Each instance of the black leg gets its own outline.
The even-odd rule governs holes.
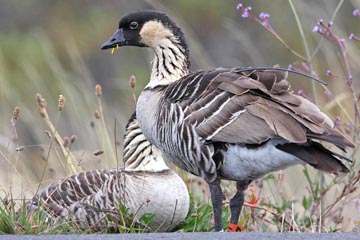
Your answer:
[[[213,204],[213,209],[215,224],[215,231],[221,231],[222,229],[222,191],[220,185],[220,180],[218,179],[214,182],[209,184],[211,196],[212,206]]]
[[[250,181],[237,181],[237,191],[233,198],[230,201],[231,216],[230,223],[233,224],[238,224],[240,214],[244,201],[244,192],[250,183]]]

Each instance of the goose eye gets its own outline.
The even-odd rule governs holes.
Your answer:
[[[136,22],[131,22],[130,25],[130,29],[134,30],[138,28],[138,23]]]

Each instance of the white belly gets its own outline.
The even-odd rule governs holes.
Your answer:
[[[304,162],[294,156],[277,149],[274,145],[280,142],[277,140],[270,140],[264,145],[260,148],[253,149],[244,147],[239,145],[229,145],[227,151],[223,151],[224,159],[223,164],[220,169],[220,175],[224,178],[230,180],[251,180],[256,179],[270,172],[280,170],[298,164],[304,164]]]

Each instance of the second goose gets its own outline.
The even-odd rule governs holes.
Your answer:
[[[147,213],[156,214],[150,226],[151,231],[169,231],[175,228],[187,215],[189,208],[189,195],[186,185],[180,177],[166,166],[161,153],[156,147],[148,142],[139,127],[138,122],[134,113],[127,125],[124,140],[124,150],[123,154],[125,167],[117,169],[86,171],[63,179],[48,186],[27,203],[28,210],[35,211],[39,208],[46,213],[49,221],[55,221],[64,220],[77,223],[83,229],[89,229],[100,231],[113,228],[120,220],[119,207],[120,203],[138,218]]]

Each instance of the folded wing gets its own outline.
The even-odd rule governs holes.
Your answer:
[[[180,103],[184,111],[185,119],[189,124],[194,125],[197,133],[203,141],[245,144],[259,144],[273,138],[281,138],[293,143],[305,143],[312,140],[322,140],[335,145],[344,151],[346,147],[355,147],[352,143],[343,136],[338,130],[333,128],[333,123],[317,106],[306,99],[292,93],[287,77],[287,72],[274,70],[254,71],[245,71],[239,68],[229,69],[218,68],[211,71],[196,72],[169,87],[167,91],[168,100],[173,103]]]

